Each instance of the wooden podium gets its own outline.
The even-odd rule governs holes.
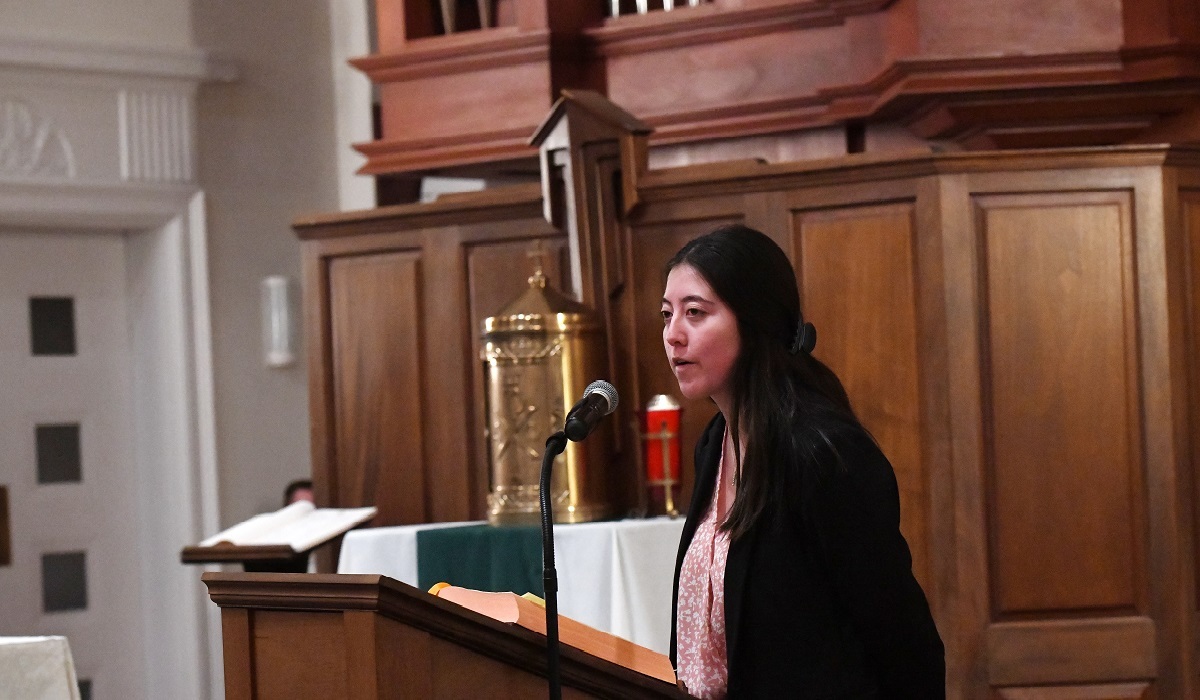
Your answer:
[[[221,608],[226,700],[319,699],[373,700],[383,698],[488,700],[547,697],[545,637],[522,628],[501,623],[387,577],[375,575],[206,573],[201,576],[213,601]],[[688,698],[677,687],[563,645],[561,659],[563,698]]]

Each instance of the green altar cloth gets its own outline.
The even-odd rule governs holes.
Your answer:
[[[485,524],[424,530],[417,532],[418,587],[425,591],[438,582],[485,591],[511,591],[520,595],[529,592],[543,597],[541,535],[539,526],[493,526]]]

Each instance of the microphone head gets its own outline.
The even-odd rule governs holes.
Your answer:
[[[602,380],[596,380],[587,386],[584,393],[585,397],[593,393],[600,393],[607,401],[608,406],[602,415],[610,415],[617,407],[619,399],[617,391],[613,385],[606,381]]]

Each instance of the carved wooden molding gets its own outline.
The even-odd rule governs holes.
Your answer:
[[[465,165],[487,162],[499,162],[531,158],[536,157],[536,150],[528,145],[529,137],[534,129],[530,127],[482,134],[474,134],[469,137],[454,136],[438,139],[376,141],[353,145],[356,149],[368,158],[368,162],[358,172],[362,174],[377,174],[393,172],[418,170],[426,168]]]
[[[1032,56],[994,56],[975,58],[899,60],[866,82],[817,90],[816,94],[643,117],[654,129],[653,144],[679,143],[700,138],[725,138],[821,126],[854,119],[901,120],[921,138],[958,140],[967,147],[1038,147],[1013,131],[1009,142],[977,141],[981,131],[998,128],[971,119],[973,114],[982,118],[982,104],[994,105],[993,118],[1003,117],[1008,126],[1030,128],[1031,135],[1067,122],[1083,133],[1093,124],[1099,132],[1119,126],[1131,135],[1162,118],[1193,107],[1200,98],[1200,52],[1174,47],[1169,51],[1138,51],[1138,55],[1157,60],[1168,56],[1173,70],[1159,69],[1165,77],[1131,82],[1146,72],[1142,66],[1128,67],[1118,51]],[[1097,145],[1122,140],[1101,138],[1083,143],[1059,145]],[[1110,113],[1114,119],[1095,119]]]
[[[528,183],[440,197],[433,202],[399,205],[365,211],[344,212],[311,216],[296,220],[292,225],[301,240],[325,239],[360,235],[365,232],[390,233],[397,230],[512,219],[541,217],[542,208],[542,192],[540,183]]]
[[[814,72],[813,63],[854,48],[851,27],[833,28],[856,16],[868,23],[911,10],[890,0],[803,0],[733,9],[716,2],[664,12],[608,18],[595,26],[561,34],[506,28],[414,40],[390,55],[360,58],[354,63],[383,87],[385,141],[358,147],[369,159],[362,173],[410,172],[529,159],[533,151],[518,143],[517,132],[535,127],[522,110],[534,100],[528,92],[505,106],[502,134],[481,132],[478,119],[461,118],[463,99],[451,99],[437,90],[437,78],[447,77],[447,90],[463,90],[480,104],[503,104],[513,85],[526,87],[539,79],[537,98],[545,94],[548,107],[561,88],[584,87],[601,91],[653,127],[652,146],[791,133],[854,121],[906,125],[919,137],[968,149],[1098,145],[1127,142],[1154,133],[1164,121],[1198,108],[1188,95],[1200,93],[1200,44],[1152,33],[1138,43],[1095,50],[1030,53],[979,50],[979,55],[924,55],[896,31],[898,44],[890,52],[864,51],[857,61],[828,72]],[[747,63],[742,74],[723,74],[711,68],[725,57]],[[798,49],[812,36],[837,36],[815,53]],[[665,65],[693,47],[703,58],[695,64]],[[409,117],[408,99],[421,114],[446,114],[442,121]],[[671,99],[656,97],[669,81],[677,81]],[[797,62],[794,72],[780,67],[789,60]]]
[[[407,81],[548,60],[550,52],[550,32],[546,30],[521,31],[514,28],[499,28],[463,34],[454,34],[415,40],[406,44],[403,51],[353,59],[350,63],[365,73],[376,84]]]
[[[903,155],[860,155],[835,159],[771,164],[749,160],[648,171],[639,181],[639,195],[643,200],[656,202],[677,199],[694,199],[725,194],[740,194],[776,189],[801,189],[902,178],[921,178],[933,175],[1025,170],[1061,170],[1086,167],[1200,167],[1200,148],[1149,144],[1094,148],[1065,148],[1048,151],[1011,150],[1007,151],[922,153]]]
[[[724,9],[715,3],[641,15],[627,15],[608,19],[603,27],[585,30],[585,35],[592,41],[597,56],[612,56],[686,47],[704,43],[727,41],[779,31],[794,31],[843,24],[848,17],[879,12],[894,4],[895,0],[815,0],[808,2],[735,10]]]

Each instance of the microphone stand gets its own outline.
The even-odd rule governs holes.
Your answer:
[[[558,584],[554,561],[553,532],[553,511],[550,501],[550,488],[552,468],[555,458],[565,450],[567,443],[566,433],[560,430],[548,438],[542,461],[539,485],[540,491],[540,507],[543,554],[543,581],[545,598],[548,675],[550,700],[561,700],[561,680],[559,666],[559,646],[557,590]]]

